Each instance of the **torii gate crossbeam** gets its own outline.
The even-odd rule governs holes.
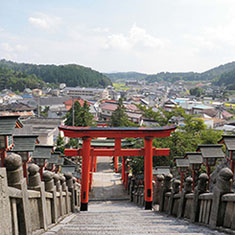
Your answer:
[[[82,151],[82,174],[81,197],[81,211],[85,211],[88,210],[89,190],[89,186],[90,158],[92,151],[95,153],[97,149],[91,150],[91,139],[98,137],[107,137],[116,139],[120,139],[114,143],[119,143],[122,138],[135,138],[139,137],[144,138],[145,143],[144,152],[144,157],[145,169],[144,173],[145,181],[145,209],[152,209],[152,160],[153,152],[158,150],[152,148],[152,140],[156,137],[161,138],[170,136],[170,133],[176,129],[176,125],[165,127],[158,127],[148,128],[142,127],[138,128],[134,127],[123,128],[115,127],[80,127],[60,126],[59,130],[64,132],[65,137],[70,137],[77,138],[79,137],[83,139],[83,145],[82,150],[75,150],[78,151]],[[120,149],[120,145],[117,147],[115,144],[115,149],[103,149],[103,155],[98,156],[107,156],[107,154],[112,154],[112,156],[119,156],[125,153],[124,157],[125,156],[130,156],[131,151],[125,151],[128,149]],[[140,154],[139,150],[143,152],[143,149],[138,150],[134,149],[133,152]]]

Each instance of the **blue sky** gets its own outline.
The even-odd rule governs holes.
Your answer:
[[[39,0],[1,0],[0,5],[0,58],[21,62],[25,62],[41,64],[60,64],[77,63],[103,72],[132,71],[155,73],[165,71],[173,72],[184,71],[204,71],[213,67],[235,60],[235,0],[229,0],[66,0]]]

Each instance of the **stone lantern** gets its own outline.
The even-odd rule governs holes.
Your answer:
[[[13,137],[14,145],[10,152],[13,152],[18,154],[21,156],[23,165],[23,170],[24,176],[26,179],[26,181],[28,177],[27,170],[27,166],[28,162],[30,162],[32,158],[32,153],[35,149],[35,147],[36,141],[38,136],[34,135],[14,135]]]
[[[155,166],[157,167],[153,168],[153,177],[156,182],[156,179],[157,175],[165,175],[170,174],[170,167],[168,166]]]
[[[57,163],[55,164],[56,166],[55,172],[57,173],[61,171],[61,168],[64,163],[64,157],[63,156],[59,156],[58,159]]]
[[[51,154],[51,157],[47,160],[47,164],[46,169],[53,172],[54,171],[56,170],[56,166],[58,163],[60,155],[60,153],[56,152],[55,152]]]
[[[207,169],[207,173],[210,181],[210,169],[211,167],[216,165],[216,163],[217,159],[221,159],[225,157],[223,152],[222,149],[222,145],[217,144],[209,144],[205,145],[198,145],[197,151],[199,152],[200,151],[202,155],[203,161],[203,165],[205,165]]]
[[[235,135],[222,135],[222,139],[218,142],[221,144],[225,144],[226,150],[226,159],[231,162],[230,163],[231,169],[234,175],[235,161]]]
[[[192,184],[192,188],[194,191],[195,183],[195,173],[199,171],[201,167],[203,161],[202,156],[202,154],[198,152],[187,152],[185,155],[185,159],[186,157],[189,161],[189,166],[192,172],[192,177],[193,181]]]
[[[47,145],[36,145],[35,147],[35,151],[33,153],[33,159],[34,163],[38,165],[40,168],[40,174],[42,180],[42,178],[43,170],[46,165],[46,160],[49,159],[50,159],[53,146]]]
[[[187,171],[189,167],[189,160],[187,159],[181,158],[177,158],[176,161],[176,165],[178,169],[178,171],[181,177],[181,180],[180,191],[182,191],[183,185],[184,175]]]
[[[4,167],[4,160],[7,154],[6,152],[10,150],[13,146],[13,132],[17,124],[17,123],[19,116],[0,116],[0,148],[1,162],[1,166]]]

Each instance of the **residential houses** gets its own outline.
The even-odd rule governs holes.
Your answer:
[[[23,95],[18,95],[8,90],[3,91],[0,95],[0,115],[20,115],[22,119],[42,118],[42,115],[47,120],[64,120],[66,114],[77,100],[83,107],[85,100],[89,104],[89,109],[97,123],[110,123],[112,113],[117,109],[119,97],[124,98],[124,103],[129,120],[139,125],[144,125],[149,126],[159,124],[152,120],[147,119],[135,104],[139,104],[144,105],[158,111],[162,108],[167,111],[172,111],[179,107],[185,110],[185,113],[194,115],[204,121],[208,128],[220,129],[225,126],[226,131],[233,128],[229,122],[233,117],[232,109],[235,109],[235,96],[230,96],[228,100],[221,99],[220,89],[215,89],[202,83],[196,85],[205,87],[206,95],[201,98],[189,95],[188,90],[193,87],[189,82],[189,84],[179,81],[175,83],[159,82],[141,85],[138,81],[128,82],[129,90],[116,91],[111,85],[104,89],[98,88],[67,87],[63,83],[59,89],[37,89],[31,90],[26,88]],[[54,136],[53,132],[45,131],[47,141],[43,140],[43,142],[54,142],[47,139],[54,138],[48,136]],[[172,118],[171,122],[182,126],[184,121]],[[211,96],[218,92],[217,98]]]

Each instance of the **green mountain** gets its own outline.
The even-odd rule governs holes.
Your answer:
[[[235,62],[231,62],[211,69],[202,73],[190,72],[163,72],[155,74],[148,74],[133,72],[125,72],[109,73],[105,73],[103,74],[110,78],[113,82],[119,81],[134,80],[141,80],[145,79],[148,83],[155,82],[159,82],[163,81],[172,82],[179,80],[188,81],[214,81],[214,82],[220,78],[222,74],[235,70]]]
[[[163,72],[156,74],[150,75],[145,78],[148,82],[153,82],[166,81],[171,82],[179,80],[190,81],[214,81],[219,79],[223,73],[226,73],[231,71],[235,69],[235,62],[231,62],[231,63],[224,64],[209,70],[202,73],[189,72],[183,73],[177,73]]]
[[[33,88],[41,88],[46,86],[45,82],[41,79],[39,79],[36,75],[32,74],[27,74],[23,72],[17,72],[13,70],[6,67],[2,67],[0,64],[0,90],[9,89],[10,89],[13,91],[18,91],[22,92],[25,88],[35,89]]]
[[[221,86],[226,86],[228,90],[235,90],[235,69],[231,70],[233,71],[226,72],[222,74],[221,75],[217,81],[215,83],[216,85]]]
[[[34,75],[43,80],[44,82],[57,84],[64,83],[68,86],[74,87],[78,86],[83,87],[105,87],[112,84],[111,80],[103,74],[89,68],[82,66],[74,64],[62,65],[56,66],[58,65],[41,65],[22,63],[17,63],[9,61],[4,60],[0,60],[0,66],[11,69],[17,72],[22,72],[28,74]]]
[[[114,82],[118,80],[120,81],[133,80],[141,80],[145,79],[148,75],[143,73],[133,72],[119,72],[115,73],[104,73],[104,75],[111,79],[112,82]]]

